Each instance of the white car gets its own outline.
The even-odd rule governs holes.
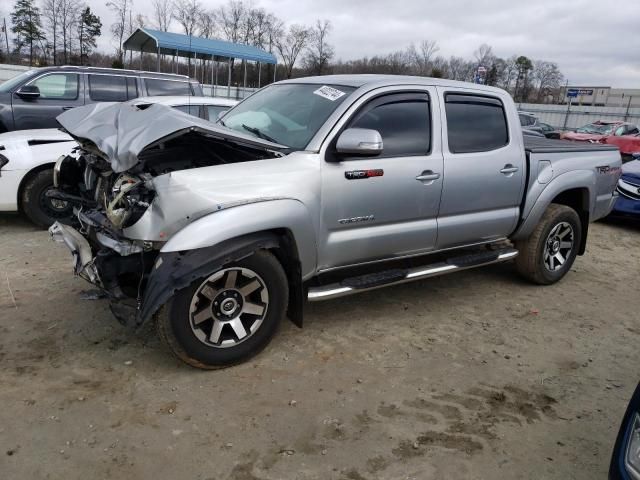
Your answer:
[[[0,134],[0,212],[22,212],[35,224],[42,227],[47,227],[57,220],[63,220],[71,216],[72,208],[67,202],[49,198],[46,193],[53,188],[53,166],[60,156],[70,154],[77,144],[70,136],[58,129],[35,129],[16,131]],[[129,102],[136,105],[157,103],[170,106],[197,117],[215,122],[221,114],[236,104],[235,100],[207,97],[185,96],[158,96],[137,98]]]

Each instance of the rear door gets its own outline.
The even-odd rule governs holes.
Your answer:
[[[54,128],[59,126],[55,118],[64,111],[84,104],[84,91],[81,74],[70,72],[50,72],[37,77],[26,84],[38,87],[40,93],[39,97],[32,99],[23,99],[17,93],[13,93],[12,104],[15,130],[42,128]]]
[[[337,126],[325,152],[322,168],[322,192],[321,235],[319,249],[319,268],[326,269],[379,260],[420,254],[431,250],[435,247],[437,235],[437,216],[442,184],[442,162],[441,145],[437,119],[439,115],[438,101],[434,101],[436,90],[428,87],[413,87],[404,89],[396,88],[370,93],[356,102]],[[383,153],[376,157],[335,156],[335,140],[345,128],[362,128],[378,130],[383,139]]]
[[[511,117],[504,103],[509,100],[498,95],[469,91],[452,91],[445,88],[438,88],[442,106],[444,171],[442,196],[438,218],[438,237],[437,248],[441,249],[490,241],[508,236],[516,227],[526,176],[526,168],[523,142],[517,114],[512,112]]]

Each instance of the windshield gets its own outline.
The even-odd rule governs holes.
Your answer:
[[[577,129],[576,131],[579,133],[601,134],[606,135],[611,134],[617,125],[615,124],[589,124],[584,126]]]
[[[6,93],[11,91],[18,85],[24,81],[34,73],[34,70],[29,70],[22,73],[0,84],[0,93]]]
[[[282,84],[270,86],[256,93],[233,108],[219,122],[226,127],[299,150],[303,150],[330,115],[354,89],[353,87],[319,85],[315,84]]]

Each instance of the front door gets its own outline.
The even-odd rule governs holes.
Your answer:
[[[13,93],[12,104],[15,130],[42,128],[53,128],[60,127],[55,118],[64,111],[84,104],[84,99],[82,79],[78,73],[53,72],[42,75],[26,84],[37,86],[40,93],[39,97],[31,99],[27,98],[21,98],[18,93]]]
[[[437,216],[442,185],[442,160],[440,134],[434,132],[432,119],[440,116],[437,102],[431,101],[436,91],[425,87],[413,87],[400,90],[372,93],[354,103],[345,117],[348,119],[338,124],[325,151],[322,169],[322,196],[321,229],[319,252],[319,269],[322,270],[384,259],[413,255],[430,251],[435,247],[437,236]],[[336,138],[347,128],[361,128],[378,130],[383,140],[383,152],[375,157],[338,156],[335,150]]]

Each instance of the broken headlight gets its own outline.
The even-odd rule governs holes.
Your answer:
[[[153,200],[154,192],[148,188],[147,183],[144,179],[128,174],[121,174],[116,179],[111,188],[105,203],[106,214],[108,219],[118,230],[132,225],[140,219]]]

